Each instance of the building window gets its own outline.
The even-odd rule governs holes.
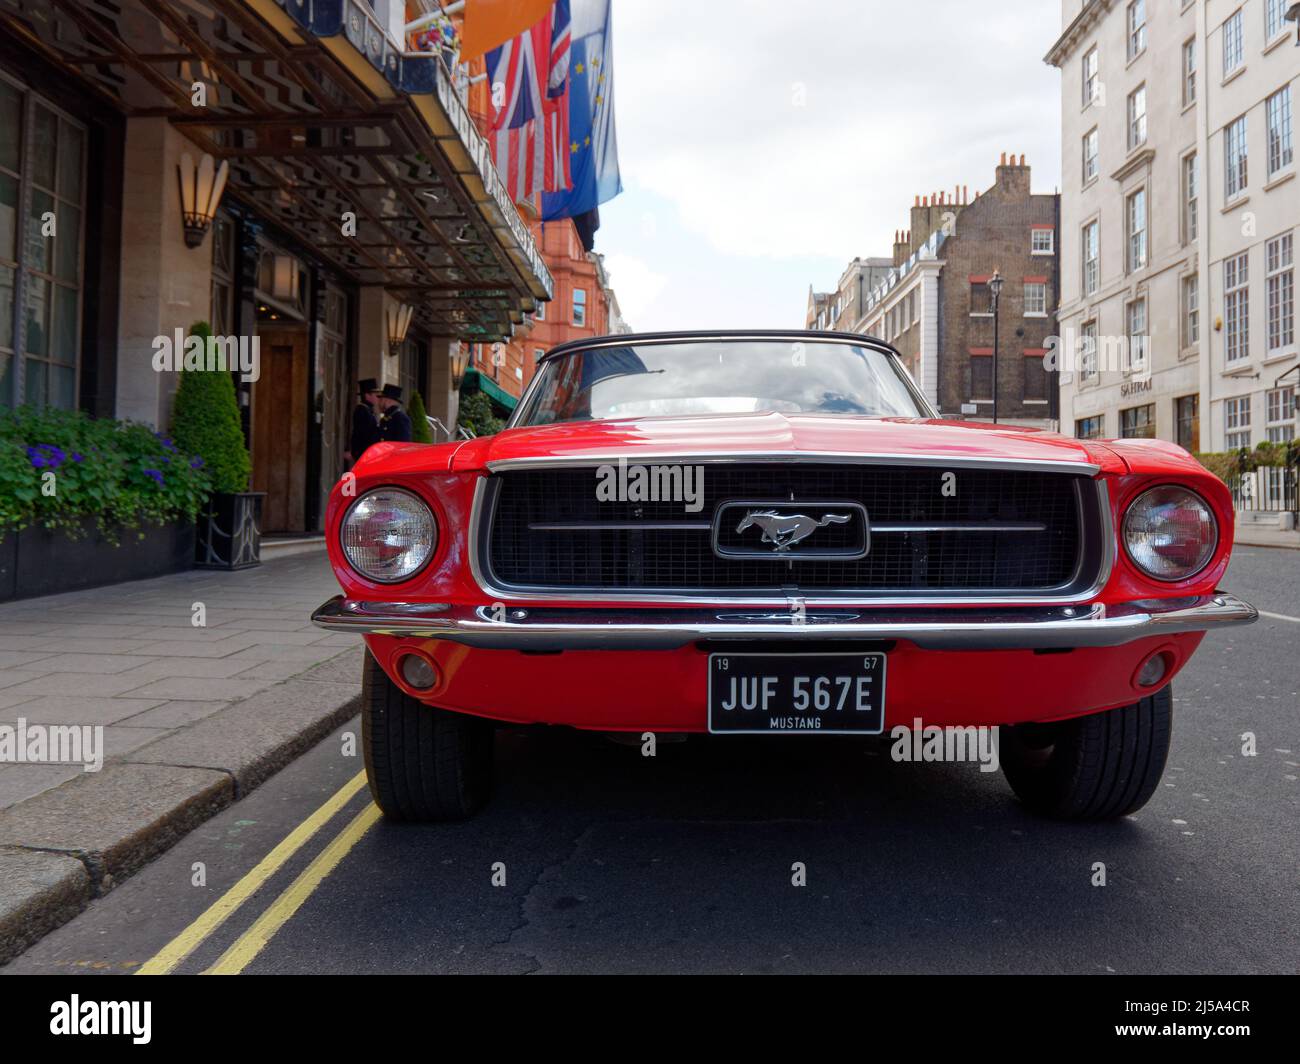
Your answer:
[[[1250,395],[1238,398],[1225,399],[1224,404],[1225,444],[1227,449],[1235,450],[1251,447],[1251,426]]]
[[[1145,267],[1147,263],[1147,222],[1146,193],[1145,189],[1138,189],[1127,197],[1126,203],[1127,249],[1127,264],[1128,272],[1135,272]]]
[[[1222,30],[1223,58],[1223,74],[1225,78],[1239,68],[1244,61],[1243,32],[1243,11],[1239,9],[1223,23]]]
[[[1294,313],[1293,234],[1287,233],[1268,241],[1266,245],[1266,301],[1267,347],[1270,354],[1295,344]]]
[[[1184,107],[1188,106],[1195,102],[1197,88],[1196,84],[1197,62],[1196,57],[1195,38],[1187,40],[1183,45],[1182,56],[1183,84],[1182,88],[1183,94],[1182,98]]]
[[[1085,185],[1098,176],[1099,168],[1098,146],[1099,142],[1098,129],[1095,127],[1082,137],[1082,180]]]
[[[1196,345],[1199,341],[1199,296],[1198,275],[1193,274],[1182,279],[1182,347],[1187,348]]]
[[[1076,420],[1075,427],[1076,438],[1083,439],[1101,439],[1104,434],[1104,415],[1099,414],[1091,417]]]
[[[1099,60],[1098,51],[1095,46],[1085,54],[1082,61],[1082,102],[1085,107],[1097,99],[1099,91]]]
[[[1198,154],[1194,153],[1183,159],[1183,222],[1184,244],[1194,243],[1198,236],[1199,168]]]
[[[573,291],[573,306],[572,325],[581,327],[586,325],[586,290],[576,287]]]
[[[1096,321],[1086,322],[1081,328],[1080,345],[1080,374],[1082,382],[1095,381],[1099,378],[1098,363],[1098,329]]]
[[[1129,5],[1127,11],[1127,57],[1130,61],[1146,49],[1146,23],[1145,0],[1134,0]]]
[[[1023,367],[1022,393],[1024,401],[1035,402],[1047,402],[1050,378],[1043,361],[1043,355],[1038,353],[1024,354],[1022,359]]]
[[[1247,116],[1243,115],[1225,127],[1225,163],[1226,167],[1225,186],[1225,200],[1230,201],[1244,192],[1247,186],[1248,171],[1247,166]]]
[[[0,78],[0,405],[24,404],[72,409],[77,406],[77,370],[80,345],[85,149],[85,129],[55,111],[42,100]],[[25,209],[25,232],[17,229]]]
[[[1054,229],[1049,227],[1039,227],[1031,230],[1031,253],[1035,255],[1050,255],[1054,253]]]
[[[1128,118],[1128,149],[1131,151],[1145,142],[1147,137],[1146,92],[1144,84],[1129,95],[1127,112]]]
[[[991,290],[986,282],[970,281],[970,315],[989,315],[993,314]]]
[[[1120,410],[1120,420],[1121,438],[1155,438],[1155,409],[1153,403],[1141,406]]]
[[[1296,437],[1296,398],[1294,389],[1290,387],[1265,391],[1266,409],[1266,436],[1268,441],[1274,443],[1283,443]]]
[[[533,314],[534,320],[540,322],[545,321],[545,313],[546,303],[539,301]]]
[[[1267,98],[1266,105],[1268,159],[1268,173],[1270,178],[1293,162],[1292,133],[1291,96],[1289,84],[1277,92]]]
[[[993,396],[992,370],[993,366],[993,359],[991,355],[970,356],[971,376],[971,399],[976,400],[991,400]]]
[[[1047,287],[1045,283],[1039,282],[1025,282],[1024,287],[1024,316],[1046,316],[1046,291]]]
[[[1189,451],[1199,450],[1199,396],[1194,394],[1175,399],[1175,432],[1178,445]]]
[[[1270,42],[1285,30],[1285,11],[1288,5],[1288,0],[1266,0],[1266,31],[1265,38],[1266,42]]]
[[[1097,292],[1099,281],[1099,223],[1094,220],[1083,227],[1081,244],[1082,252],[1083,291],[1086,296]]]
[[[1146,368],[1147,334],[1147,306],[1145,297],[1126,303],[1125,314],[1127,334],[1126,369],[1140,372]]]
[[[212,263],[211,326],[215,336],[228,336],[235,332],[234,304],[235,246],[235,221],[223,212],[219,212],[212,224]]]
[[[1224,311],[1225,353],[1228,363],[1247,358],[1249,345],[1248,252],[1224,260]]]
[[[533,355],[534,353],[534,363],[535,365],[541,361],[545,353],[545,349],[538,347],[540,348],[534,348]]]

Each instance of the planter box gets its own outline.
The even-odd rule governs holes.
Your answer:
[[[229,570],[243,569],[260,564],[260,522],[265,492],[215,493],[209,497],[206,508],[198,515],[194,557],[195,567]]]
[[[162,575],[189,569],[193,565],[195,529],[189,522],[121,530],[117,547],[97,532],[93,518],[84,519],[80,539],[70,539],[65,533],[32,526],[16,534],[8,533],[0,542],[0,601],[40,596]]]

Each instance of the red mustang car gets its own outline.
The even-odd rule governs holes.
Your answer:
[[[607,732],[876,736],[897,726],[998,727],[1003,773],[1027,807],[1070,820],[1119,817],[1143,806],[1159,783],[1170,743],[1173,680],[1209,629],[1255,620],[1255,609],[1219,589],[1234,534],[1229,491],[1180,447],[1155,440],[1082,441],[1036,430],[938,419],[891,346],[856,334],[751,332],[623,335],[567,343],[547,353],[507,429],[492,437],[438,445],[379,444],[334,489],[326,519],[330,559],[344,592],[314,613],[317,625],[365,634],[363,737],[370,790],[385,815],[409,821],[468,817],[489,797],[497,722],[564,725]]]

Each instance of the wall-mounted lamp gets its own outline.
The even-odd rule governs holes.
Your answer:
[[[390,302],[385,310],[389,348],[390,355],[396,355],[401,344],[405,341],[410,322],[414,312],[414,307],[396,302]]]
[[[297,302],[300,292],[300,275],[301,269],[299,261],[291,255],[275,254],[271,256],[271,273],[269,291],[274,298],[290,302]]]
[[[183,153],[178,163],[178,175],[186,246],[192,248],[201,246],[215,216],[227,181],[229,169],[228,162],[223,160],[218,170],[211,154],[203,154],[198,165],[188,153]]]
[[[464,379],[467,370],[470,357],[470,349],[468,345],[463,343],[458,343],[450,358],[451,364],[451,372],[453,389],[459,389]]]
[[[1292,22],[1297,24],[1296,37],[1296,45],[1300,48],[1300,2],[1294,2],[1289,5],[1284,15],[1285,20]]]

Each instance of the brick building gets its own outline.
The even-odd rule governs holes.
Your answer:
[[[840,320],[839,328],[876,336],[896,345],[921,388],[944,417],[993,417],[994,324],[988,280],[996,270],[1005,282],[1000,296],[997,380],[998,420],[1043,428],[1054,426],[1056,415],[1056,378],[1043,367],[1049,338],[1056,333],[1058,195],[1032,193],[1030,168],[1022,157],[1002,155],[991,188],[970,198],[966,186],[915,198],[907,229],[896,232],[890,271],[869,293],[853,321]]]
[[[491,398],[499,415],[511,411],[535,373],[538,360],[546,350],[570,340],[625,331],[601,256],[585,249],[572,219],[544,222],[534,219],[528,225],[554,280],[554,299],[541,305],[518,326],[510,340],[492,344],[474,344],[467,381],[471,390],[480,386]]]

